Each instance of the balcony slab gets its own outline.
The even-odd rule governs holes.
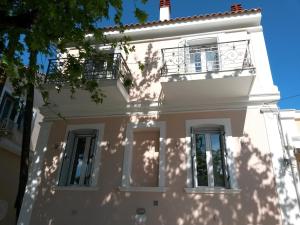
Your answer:
[[[196,106],[206,104],[211,104],[229,101],[239,99],[244,99],[249,97],[250,92],[255,75],[248,72],[243,72],[238,76],[221,76],[220,73],[215,75],[211,75],[208,78],[207,75],[185,75],[166,77],[162,77],[161,80],[162,89],[161,100],[163,106],[180,106],[184,105],[189,106]]]
[[[49,105],[41,108],[41,112],[46,116],[54,116],[59,114],[63,116],[69,117],[76,116],[84,116],[102,114],[106,112],[112,113],[113,112],[117,112],[121,109],[124,109],[129,101],[129,96],[127,91],[123,85],[120,80],[100,80],[99,86],[105,95],[103,102],[97,104],[91,100],[91,95],[88,91],[80,89],[76,90],[75,94],[71,97],[70,87],[63,87],[59,93],[57,91],[53,85],[46,84],[46,87],[49,93]]]

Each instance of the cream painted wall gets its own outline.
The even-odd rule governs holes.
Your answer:
[[[50,225],[81,224],[105,224],[109,225],[120,224],[130,225],[135,223],[136,210],[143,207],[146,211],[147,224],[154,225],[216,224],[220,225],[261,224],[281,224],[271,160],[262,116],[258,109],[248,109],[248,111],[229,111],[193,113],[166,114],[156,117],[113,117],[60,121],[55,122],[51,131],[39,189],[39,194],[33,208],[31,225],[45,224]],[[214,118],[231,118],[235,165],[237,174],[237,181],[241,190],[241,193],[189,194],[184,191],[186,180],[186,158],[184,146],[185,134],[185,121],[193,119],[211,119]],[[139,192],[122,192],[117,188],[121,185],[122,165],[126,127],[129,120],[146,121],[150,119],[166,122],[166,183],[167,191],[163,193]],[[60,163],[59,156],[62,150],[55,147],[64,140],[66,124],[89,123],[105,123],[104,137],[101,158],[98,189],[63,190],[54,188],[58,173],[57,169]],[[154,201],[158,201],[158,206],[154,206]]]
[[[173,48],[185,46],[185,41],[215,38],[218,43],[236,41],[249,40],[250,45],[251,59],[255,69],[255,77],[250,94],[256,97],[259,95],[279,95],[278,89],[273,83],[263,32],[260,26],[239,27],[236,25],[235,29],[229,28],[222,30],[211,30],[207,28],[203,30],[195,29],[192,32],[180,33],[180,35],[174,31],[168,33],[167,37],[161,37],[160,32],[156,30],[151,33],[151,39],[147,39],[147,35],[143,36],[143,40],[135,37],[131,43],[132,47],[134,45],[136,50],[128,55],[123,51],[116,49],[115,52],[121,52],[133,76],[134,87],[130,90],[131,101],[156,101],[159,99],[161,92],[161,71],[163,59],[162,49],[167,48]],[[236,76],[234,72],[227,72],[222,75],[230,76]],[[139,68],[139,63],[143,63],[145,67],[142,72]],[[76,55],[76,50],[68,49],[71,54]],[[97,49],[103,49],[103,46],[96,46]],[[157,27],[148,29],[158,29]],[[129,30],[128,34],[125,35],[131,35]],[[141,29],[140,34],[144,33]],[[139,33],[136,29],[134,32]],[[244,96],[235,96],[238,97],[246,97]]]
[[[263,115],[259,109],[261,105],[246,110],[237,99],[227,99],[228,103],[236,101],[234,106],[240,110],[234,110],[227,105],[224,111],[212,111],[188,113],[186,108],[179,109],[173,109],[173,114],[159,114],[160,107],[154,109],[157,113],[150,116],[151,108],[139,109],[127,106],[128,111],[109,111],[106,117],[83,115],[87,119],[70,119],[57,121],[53,124],[48,143],[48,149],[46,153],[37,200],[33,207],[31,225],[45,224],[50,225],[63,225],[102,224],[109,225],[122,224],[126,225],[137,224],[136,210],[144,207],[146,214],[146,225],[188,225],[192,224],[215,225],[248,225],[264,224],[277,225],[282,224],[277,191],[276,187],[268,136]],[[260,96],[262,101],[270,101],[268,95],[278,96],[278,91],[272,80],[262,29],[259,24],[260,13],[253,15],[245,15],[238,18],[227,18],[216,20],[203,20],[203,27],[196,24],[192,30],[190,24],[188,33],[174,29],[169,29],[165,37],[154,26],[155,32],[135,30],[136,36],[130,44],[135,45],[136,51],[125,57],[133,76],[134,86],[129,93],[131,102],[145,102],[150,104],[159,100],[161,93],[160,70],[162,66],[162,48],[182,46],[185,40],[209,38],[213,37],[221,41],[243,40],[250,39],[251,57],[256,68],[255,79],[252,85],[251,96],[237,96],[244,97],[247,105],[252,96]],[[185,192],[187,173],[185,141],[186,132],[185,121],[196,119],[213,119],[226,118],[231,119],[232,134],[231,143],[237,182],[241,190],[237,193],[201,193],[193,194]],[[126,128],[128,122],[143,122],[151,120],[166,122],[166,161],[165,170],[167,190],[163,193],[155,192],[124,192],[119,189],[121,185],[124,148],[126,141]],[[63,189],[55,187],[58,176],[58,169],[61,162],[59,157],[63,150],[59,147],[64,140],[66,126],[72,124],[94,124],[102,122],[105,126],[102,146],[98,188]],[[209,22],[220,25],[215,31],[209,26]],[[250,28],[237,22],[249,19],[246,24],[252,24]],[[143,63],[145,67],[142,72],[138,67],[138,62]],[[136,139],[137,143],[144,139],[146,134]],[[220,103],[218,99],[209,103],[212,105]],[[222,20],[227,30],[222,30]],[[154,136],[148,135],[148,141],[152,140]],[[135,114],[135,109],[143,115]],[[140,165],[135,163],[133,170]],[[183,107],[190,104],[182,102]],[[81,104],[76,106],[80,110]],[[111,116],[112,114],[125,116]],[[143,173],[138,171],[138,176]]]
[[[297,119],[295,122],[296,122],[296,125],[298,129],[298,130],[300,134],[300,120]]]
[[[150,131],[145,130],[143,131],[135,131],[133,134],[134,141],[133,146],[133,153],[131,178],[132,180],[130,185],[140,187],[158,187],[159,165],[159,140],[160,134],[158,129],[154,131],[150,129]]]
[[[230,31],[229,32],[223,31],[212,33],[201,33],[171,38],[172,39],[154,39],[137,42],[132,44],[139,50],[132,53],[125,59],[134,77],[134,87],[131,91],[131,101],[144,100],[150,100],[155,101],[159,98],[161,91],[160,77],[161,75],[160,70],[162,66],[162,49],[182,46],[185,40],[198,39],[203,39],[216,37],[219,42],[237,41],[250,39],[251,58],[254,64],[256,77],[252,86],[250,95],[271,94],[278,94],[278,90],[276,86],[274,86],[268,59],[264,38],[262,31],[258,29],[249,33],[246,32],[241,29],[234,32]],[[138,67],[138,62],[144,63],[145,67],[144,71],[141,71]]]

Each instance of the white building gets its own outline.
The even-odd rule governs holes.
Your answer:
[[[49,224],[53,225],[74,224],[143,224],[154,225],[217,224],[221,225],[262,224],[299,224],[300,214],[297,187],[298,171],[290,166],[285,155],[287,145],[283,138],[277,102],[280,98],[278,88],[273,82],[262,29],[260,9],[243,10],[240,5],[233,5],[230,12],[170,19],[170,1],[160,0],[161,16],[159,21],[125,26],[125,33],[121,35],[115,27],[106,28],[106,35],[110,38],[117,38],[123,35],[129,36],[137,51],[126,56],[121,49],[104,48],[98,43],[94,47],[111,55],[110,60],[95,58],[87,61],[84,78],[98,80],[107,97],[101,105],[94,104],[85,90],[78,90],[74,99],[70,99],[67,83],[59,95],[52,84],[47,85],[50,95],[50,108],[40,108],[44,118],[36,149],[36,158],[18,224],[28,225]],[[50,61],[49,74],[57,69],[59,59]],[[60,112],[66,119],[62,121],[54,112]],[[143,70],[139,70],[139,61],[145,65]],[[129,88],[125,83],[134,83]]]
[[[17,194],[19,177],[22,138],[23,124],[23,111],[25,100],[23,97],[19,98],[13,95],[13,88],[10,82],[7,80],[0,89],[0,179],[1,183],[0,192],[0,225],[10,225],[15,224],[16,218],[16,214],[14,206]],[[33,114],[31,146],[29,148],[33,151],[36,147],[37,138],[40,128],[39,123],[43,120],[38,108],[42,105],[42,100],[40,95],[36,90]]]

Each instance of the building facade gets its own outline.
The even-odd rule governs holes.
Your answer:
[[[16,214],[14,204],[16,199],[19,177],[21,149],[22,142],[23,118],[23,110],[25,99],[24,97],[19,98],[13,95],[13,88],[10,82],[7,80],[3,85],[0,92],[1,93],[0,98],[0,178],[1,182],[0,193],[0,225],[11,225],[16,223]],[[37,135],[40,130],[39,123],[43,120],[38,108],[42,105],[43,102],[39,93],[35,91],[35,98],[32,127],[32,131],[31,150],[34,150],[36,146]]]
[[[222,224],[297,224],[300,215],[294,176],[290,173],[282,155],[284,146],[280,130],[276,102],[281,98],[278,89],[273,82],[262,29],[260,9],[243,10],[240,5],[233,6],[230,12],[170,19],[170,1],[160,1],[161,21],[126,25],[122,35],[114,27],[106,28],[106,35],[110,38],[118,38],[125,34],[131,38],[130,44],[135,46],[136,51],[127,56],[121,49],[95,45],[97,49],[110,55],[109,59],[92,59],[87,61],[84,74],[86,78],[99,80],[106,97],[103,104],[97,105],[91,101],[88,92],[78,89],[73,99],[69,99],[69,90],[65,87],[58,95],[53,84],[48,84],[50,106],[40,108],[44,118],[38,138],[33,165],[18,224],[46,225],[83,224],[147,224],[151,225]],[[59,68],[62,59],[51,60],[48,73]],[[57,111],[66,119],[57,118]]]

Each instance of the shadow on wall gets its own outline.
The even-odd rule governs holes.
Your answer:
[[[147,51],[145,52],[144,61],[140,62],[143,68],[138,69],[134,70],[134,86],[132,90],[131,91],[131,96],[134,101],[149,101],[149,102],[157,99],[159,93],[152,92],[154,88],[155,89],[160,85],[159,81],[161,73],[161,69],[159,66],[160,59],[158,51],[153,51],[153,46],[150,42],[147,47]],[[136,58],[135,61],[139,61]]]
[[[104,137],[106,145],[102,149],[101,171],[99,175],[99,188],[92,190],[75,190],[71,191],[53,189],[57,175],[59,151],[50,146],[41,176],[42,184],[39,189],[39,195],[32,214],[32,224],[60,225],[69,224],[86,224],[90,225],[103,224],[111,225],[118,224],[186,225],[195,224],[211,225],[271,224],[280,224],[280,219],[270,154],[264,154],[252,144],[251,137],[246,134],[240,138],[241,152],[235,159],[235,168],[237,172],[237,179],[241,189],[241,193],[213,194],[188,194],[184,192],[186,177],[186,167],[185,138],[180,135],[166,137],[166,177],[167,191],[163,193],[137,192],[121,192],[117,189],[121,182],[123,153],[124,147],[126,119],[121,121],[111,122],[108,129],[118,135]],[[144,208],[147,216],[141,221],[136,220],[136,208]],[[289,201],[288,208],[292,209],[298,203]],[[149,164],[145,164],[144,170],[147,171]],[[149,144],[145,142],[140,145]]]
[[[112,119],[105,119],[105,128],[103,144],[101,151],[101,157],[100,170],[97,188],[82,190],[58,190],[54,187],[58,176],[58,170],[60,162],[59,157],[62,149],[55,146],[48,146],[42,171],[39,172],[41,183],[37,199],[33,207],[31,225],[64,225],[68,224],[79,225],[114,225],[118,224],[179,225],[192,225],[196,224],[207,225],[273,225],[280,224],[280,216],[275,187],[271,158],[270,154],[263,154],[261,149],[255,147],[249,135],[238,133],[241,150],[239,155],[235,156],[235,168],[237,172],[237,180],[241,188],[241,193],[195,194],[189,194],[184,191],[187,176],[185,140],[184,128],[176,120],[172,126],[172,130],[167,130],[167,137],[165,141],[166,149],[166,166],[165,170],[167,191],[163,193],[147,192],[122,192],[117,188],[121,185],[124,148],[126,137],[126,128],[129,118],[121,117],[116,117]],[[131,94],[132,98],[140,101],[151,102],[159,97],[150,91],[154,85],[159,85],[160,73],[158,52],[153,50],[153,46],[149,43],[144,60],[144,70],[139,74],[135,74],[136,78]],[[146,160],[147,163],[139,164],[140,170],[153,172],[157,160]],[[51,132],[48,143],[61,143],[64,136]],[[57,122],[51,130],[65,130],[64,122]],[[140,221],[136,212],[139,208],[145,209],[145,217]],[[295,208],[297,202],[291,202],[287,199],[289,209]],[[139,146],[149,146],[149,140],[143,140]],[[95,123],[95,119],[90,122]]]

